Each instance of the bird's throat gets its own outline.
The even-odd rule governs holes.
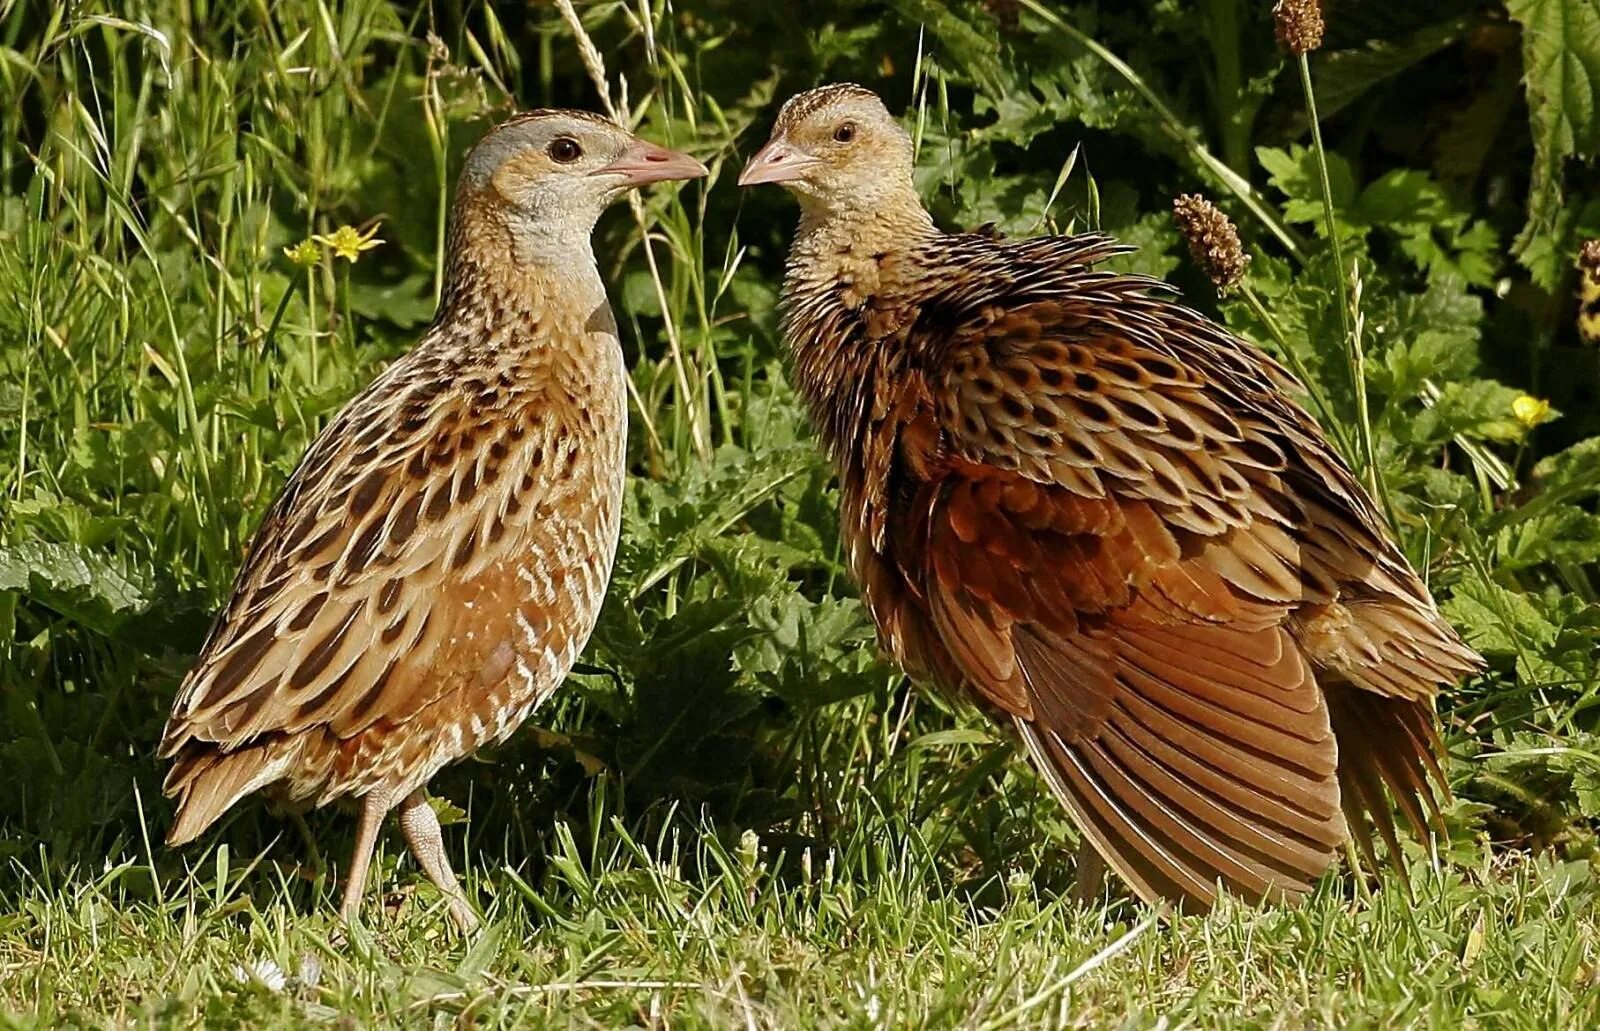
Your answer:
[[[830,203],[816,198],[802,198],[801,216],[792,251],[793,256],[820,259],[832,254],[883,254],[906,249],[939,232],[909,184],[903,190],[891,190],[879,203],[867,204]]]
[[[570,305],[587,308],[605,304],[605,293],[590,241],[592,225],[581,219],[569,220],[571,224],[553,222],[528,225],[501,209],[465,198],[453,212],[449,232],[449,256],[443,302],[472,305],[476,295],[561,297]]]

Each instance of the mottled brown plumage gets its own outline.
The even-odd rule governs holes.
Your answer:
[[[1444,786],[1431,699],[1481,662],[1442,619],[1355,479],[1293,396],[1299,385],[1269,356],[1171,299],[1161,282],[1096,269],[1120,248],[1100,235],[1008,241],[986,234],[941,234],[914,194],[910,139],[868,90],[828,86],[790,101],[740,182],[782,182],[802,203],[782,298],[796,382],[840,471],[843,531],[850,563],[888,654],[915,677],[967,692],[992,712],[1015,722],[1033,758],[1095,848],[1146,899],[1205,909],[1221,885],[1252,899],[1292,897],[1308,890],[1352,830],[1371,853],[1363,810],[1392,841],[1391,795],[1419,833],[1434,816]]]
[[[476,921],[452,874],[423,787],[442,766],[510,734],[562,681],[593,628],[609,575],[618,533],[626,430],[625,374],[613,319],[588,241],[596,218],[609,203],[639,183],[704,175],[704,167],[584,112],[536,111],[498,126],[467,156],[452,213],[446,286],[437,317],[418,344],[345,407],[313,443],[258,530],[233,592],[175,701],[160,753],[173,760],[165,788],[179,803],[169,842],[191,841],[246,793],[269,787],[290,802],[320,805],[344,796],[362,799],[362,818],[341,912],[349,918],[359,906],[368,862],[384,815],[394,806],[411,849],[463,928]]]

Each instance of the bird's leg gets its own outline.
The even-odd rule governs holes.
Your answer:
[[[401,830],[413,855],[424,872],[437,889],[445,896],[452,919],[462,933],[469,933],[477,927],[479,922],[457,880],[450,865],[444,845],[438,819],[421,788],[411,793],[399,806],[398,817]]]
[[[1101,894],[1105,885],[1106,863],[1101,854],[1086,838],[1080,841],[1077,854],[1074,899],[1078,904],[1086,906],[1096,901]]]
[[[363,797],[356,838],[340,907],[340,918],[346,922],[352,922],[360,910],[367,875],[383,820],[391,807],[391,798],[385,793],[376,789]]]

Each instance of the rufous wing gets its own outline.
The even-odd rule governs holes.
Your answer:
[[[1304,892],[1332,860],[1345,832],[1338,787],[1337,753],[1326,704],[1310,667],[1285,629],[1268,619],[1272,605],[1234,595],[1201,558],[1184,559],[1169,531],[1139,503],[1120,505],[995,476],[978,483],[954,476],[943,484],[931,515],[924,574],[932,622],[972,688],[1014,717],[1037,763],[1098,850],[1148,901],[1173,900],[1202,909],[1213,901],[1218,883],[1247,898],[1279,898]],[[1183,604],[1145,602],[1143,596],[1163,597],[1153,583],[1164,578],[1184,585]],[[1213,603],[1192,596],[1210,587],[1220,593]]]
[[[912,340],[947,452],[916,510],[926,527],[921,574],[929,619],[971,688],[1016,719],[1033,755],[1097,846],[1143,895],[1206,905],[1218,881],[1252,899],[1298,894],[1329,864],[1346,831],[1345,810],[1365,842],[1364,809],[1393,843],[1390,795],[1419,828],[1430,816],[1443,785],[1430,703],[1437,690],[1480,664],[1442,619],[1350,473],[1291,395],[1294,380],[1268,357],[1190,311],[1151,294],[1150,280],[1093,271],[1062,252],[1095,245],[1058,240],[975,246],[970,273],[915,325]]]

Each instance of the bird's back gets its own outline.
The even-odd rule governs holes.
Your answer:
[[[1362,835],[1366,809],[1390,838],[1388,791],[1419,826],[1442,788],[1431,699],[1480,661],[1445,622],[1343,461],[1295,399],[1293,378],[1261,351],[1175,301],[1158,281],[1095,269],[1118,248],[1100,236],[1006,241],[984,234],[932,235],[905,247],[848,256],[874,265],[841,277],[821,259],[791,264],[787,328],[802,392],[840,465],[847,551],[887,648],[908,669],[967,689],[1017,722],[1042,768],[1097,846],[1142,894],[1208,905],[1217,879],[1254,898],[1301,892],[1332,858],[1346,826]]]

